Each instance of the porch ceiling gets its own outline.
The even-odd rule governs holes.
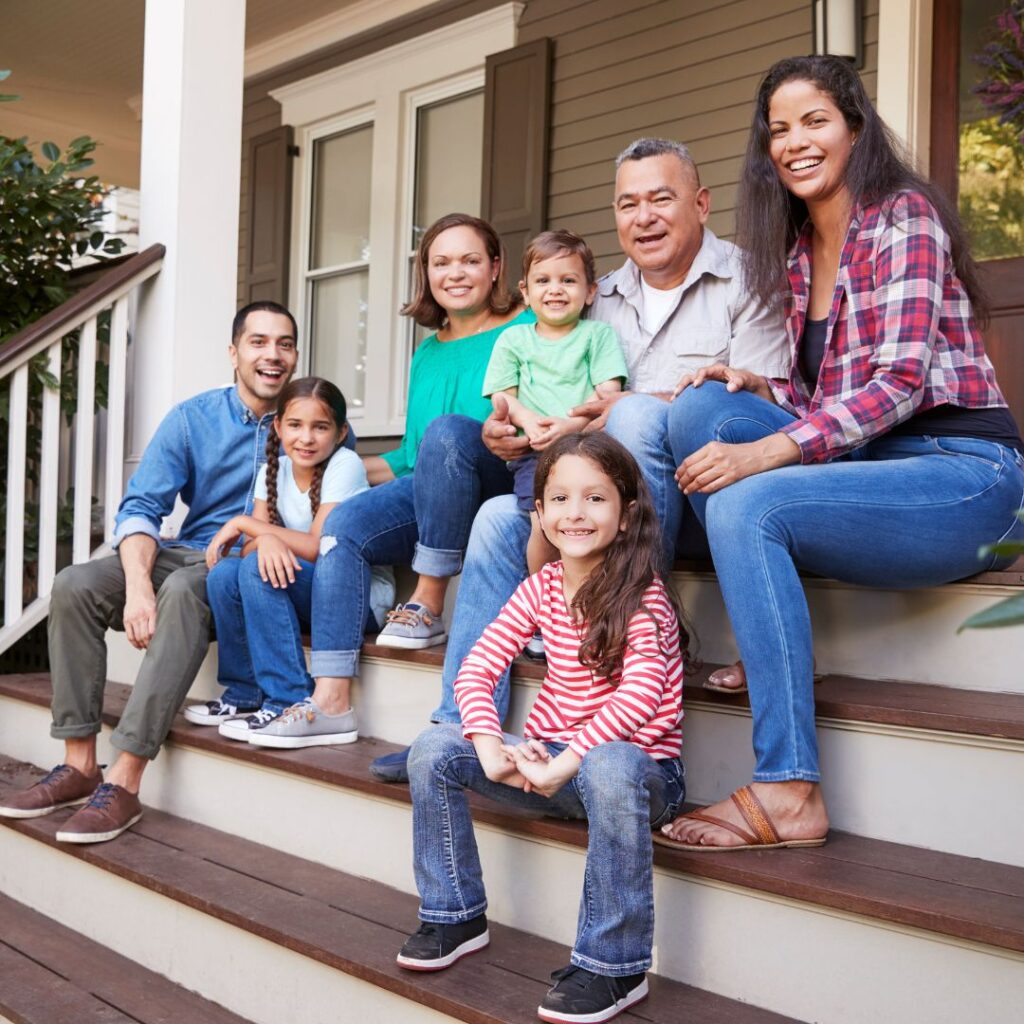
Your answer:
[[[21,100],[0,106],[0,131],[12,137],[27,136],[34,143],[49,139],[61,145],[84,133],[102,142],[96,157],[96,169],[103,181],[138,188],[144,20],[145,4],[140,0],[92,0],[88,4],[54,0],[33,0],[29,2],[0,2],[0,68],[13,71],[0,90],[18,94]],[[246,47],[248,51],[344,9],[366,7],[368,0],[247,0]]]

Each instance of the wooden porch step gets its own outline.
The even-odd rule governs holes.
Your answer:
[[[175,984],[0,893],[0,1016],[19,1024],[227,1024],[245,1024],[243,1018]]]
[[[1024,952],[1024,868],[833,831],[825,847],[798,851],[753,851],[726,855],[687,853],[655,847],[655,863],[666,869],[853,914],[1017,952]],[[386,800],[410,804],[408,787],[378,783],[367,771],[370,760],[398,747],[369,737],[352,745],[281,752],[226,740],[213,729],[189,725],[179,715],[169,742]],[[509,813],[482,799],[474,804],[474,817],[517,835],[549,839],[585,849],[586,831],[582,824]],[[0,676],[0,693],[35,704],[49,706],[49,684],[47,676]],[[116,723],[131,688],[109,683],[102,717],[107,724]]]
[[[567,963],[569,950],[551,941],[492,923],[491,946],[467,963],[435,974],[415,974],[400,970],[393,961],[400,945],[417,924],[417,899],[411,895],[154,810],[147,810],[140,824],[114,842],[80,847],[57,844],[54,835],[71,811],[65,810],[43,818],[21,821],[0,819],[11,829],[112,874],[242,930],[436,1011],[475,1024],[520,1024],[535,1020],[535,1009],[546,990],[550,971]],[[783,1024],[788,1018],[651,974],[651,996],[623,1019],[665,1024],[692,1019],[711,1024]],[[0,756],[0,794],[40,776],[38,770]],[[216,1019],[183,1014],[178,1021],[239,1020],[230,1014]],[[295,992],[295,1020],[303,1020],[302,992]],[[28,1021],[86,1020],[82,1017],[27,1017]],[[231,951],[221,950],[227,963]]]

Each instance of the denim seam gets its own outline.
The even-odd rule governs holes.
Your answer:
[[[459,882],[456,859],[453,827],[452,829],[450,802],[448,794],[449,784],[446,775],[455,761],[471,756],[475,758],[476,754],[452,753],[437,767],[435,777],[437,781],[439,800],[441,804],[441,813],[446,866],[449,881],[461,907],[461,911],[457,912],[465,920],[472,919],[464,916],[473,908],[468,908]]]
[[[618,977],[623,977],[648,971],[651,966],[651,958],[646,958],[625,964],[611,964],[585,957],[577,953],[575,949],[571,952],[570,961],[573,965],[595,973]]]

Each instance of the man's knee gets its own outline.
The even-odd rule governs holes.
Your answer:
[[[606,429],[609,434],[628,448],[635,450],[638,445],[663,444],[665,437],[668,413],[670,404],[654,396],[640,393],[630,394],[616,402],[611,408],[608,419]]]
[[[170,573],[161,585],[157,593],[158,609],[164,605],[198,603],[206,607],[207,595],[206,585],[207,581],[207,573],[196,566],[187,566]]]

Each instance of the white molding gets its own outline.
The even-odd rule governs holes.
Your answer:
[[[927,175],[930,158],[930,130],[933,0],[879,0],[877,107],[880,115],[903,142],[918,169]]]
[[[431,5],[436,0],[360,0],[335,12],[308,22],[297,28],[246,49],[244,74],[247,79],[285,63],[344,40]]]

